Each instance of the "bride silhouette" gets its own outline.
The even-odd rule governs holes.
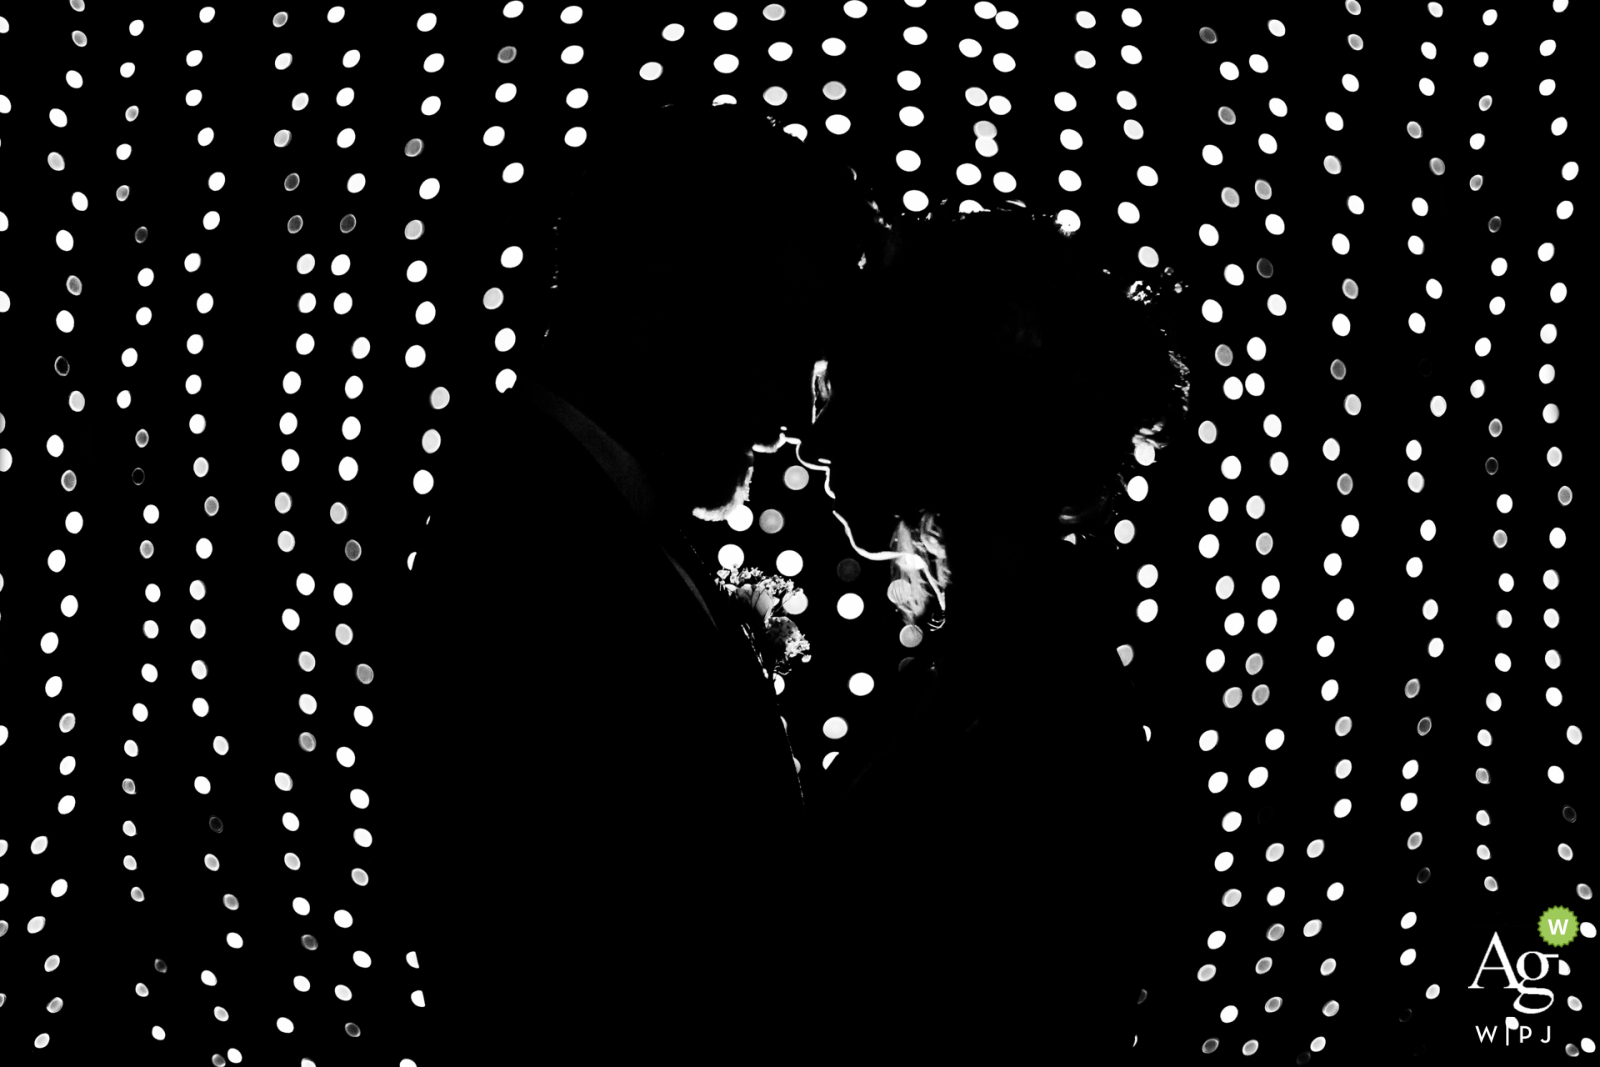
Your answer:
[[[872,269],[860,341],[813,365],[815,425],[802,434],[802,461],[825,470],[839,518],[883,569],[907,623],[927,634],[899,675],[909,713],[897,736],[873,758],[834,766],[853,781],[829,828],[858,892],[850,976],[905,989],[903,1004],[992,1034],[989,1050],[1056,1047],[1080,1005],[1106,1017],[1132,1012],[1145,965],[1162,947],[1144,908],[1151,889],[1153,790],[1143,756],[1146,722],[1104,623],[1117,604],[1108,566],[1117,548],[1110,529],[1138,460],[1150,461],[1187,410],[1187,368],[1153,319],[1156,306],[1183,289],[1160,274],[1138,285],[1105,272],[1106,252],[1021,209],[958,214],[945,208],[897,223]]]

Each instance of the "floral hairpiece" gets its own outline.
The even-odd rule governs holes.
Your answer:
[[[788,615],[785,605],[798,593],[803,594],[790,579],[779,577],[766,577],[758,567],[737,570],[720,569],[717,574],[719,587],[748,610],[742,624],[765,670],[770,674],[786,675],[797,661],[810,662],[810,643]]]

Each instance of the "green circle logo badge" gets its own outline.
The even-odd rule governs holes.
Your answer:
[[[1574,941],[1578,935],[1578,921],[1573,912],[1562,906],[1555,906],[1546,910],[1539,918],[1539,935],[1545,943],[1553,947],[1563,947]]]

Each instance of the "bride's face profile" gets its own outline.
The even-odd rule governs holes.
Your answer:
[[[899,517],[913,519],[922,508],[934,505],[928,455],[918,456],[911,422],[920,416],[908,407],[908,394],[903,375],[870,352],[842,353],[815,363],[811,376],[812,422],[789,435],[800,440],[795,451],[804,465],[824,472],[824,487],[837,514],[851,527],[861,549],[881,549],[885,534]]]
[[[810,372],[813,424],[796,434],[800,461],[827,472],[824,484],[859,556],[889,560],[899,523],[936,522],[945,553],[961,552],[978,570],[946,556],[953,573],[977,574],[979,570],[1037,558],[1070,533],[1080,540],[1097,540],[1114,508],[1118,483],[1143,439],[1186,411],[1185,371],[1139,297],[1147,282],[1125,282],[1102,264],[1107,250],[1069,240],[1047,219],[999,213],[944,220],[909,220],[897,227],[881,261],[863,279],[859,329],[837,335]]]

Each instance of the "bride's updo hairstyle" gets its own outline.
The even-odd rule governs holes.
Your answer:
[[[961,213],[946,205],[895,224],[871,273],[883,300],[874,299],[868,350],[855,357],[879,386],[869,389],[900,438],[900,447],[876,450],[898,460],[891,495],[901,518],[891,548],[920,558],[924,567],[895,565],[897,600],[908,623],[923,615],[935,588],[941,600],[954,572],[945,541],[954,521],[958,571],[962,546],[980,541],[969,528],[993,531],[1053,521],[1052,536],[1075,534],[1079,544],[1107,538],[1131,477],[1166,444],[1188,411],[1188,367],[1176,351],[1164,325],[1184,288],[1169,269],[1142,269],[1125,240],[1112,250],[1078,232],[1066,233],[1056,218],[1005,205],[997,210]],[[832,377],[841,395],[858,375],[843,364]]]

